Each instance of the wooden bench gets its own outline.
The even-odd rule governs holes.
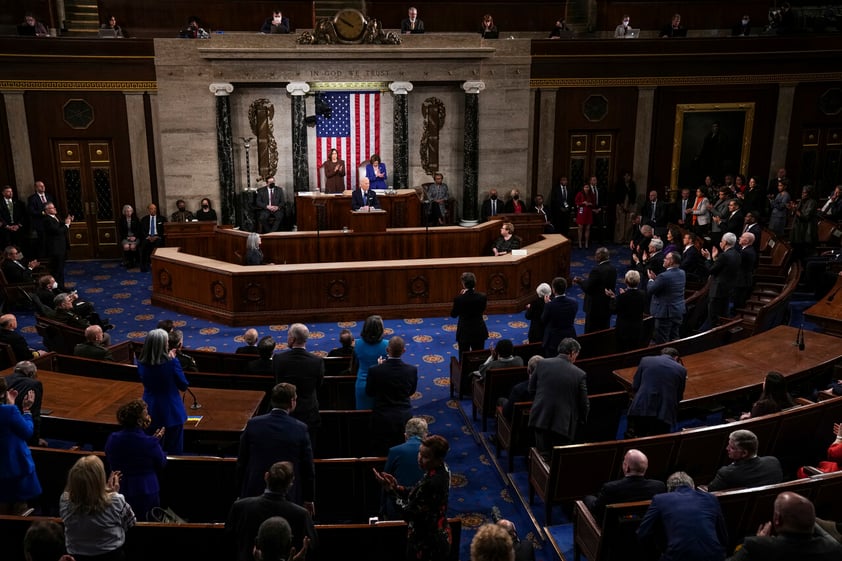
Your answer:
[[[477,421],[477,413],[480,413],[482,429],[483,433],[487,431],[488,417],[495,414],[498,399],[508,397],[513,386],[528,379],[527,366],[515,366],[511,367],[490,369],[486,371],[483,378],[474,378],[473,383],[472,412],[473,421]]]
[[[72,355],[76,344],[82,343],[86,341],[84,333],[84,329],[73,327],[40,314],[35,315],[36,323],[35,325],[37,333],[41,336],[46,349],[55,352]]]
[[[755,534],[758,527],[772,518],[775,498],[782,492],[792,492],[797,493],[813,501],[818,517],[837,521],[842,515],[842,471],[810,478],[754,488],[724,491],[713,493],[718,498],[725,520],[729,542],[725,546],[727,551],[732,551],[746,536]],[[583,554],[590,561],[623,561],[652,558],[651,553],[641,546],[637,539],[636,532],[649,506],[651,501],[639,501],[606,505],[603,520],[597,521],[583,501],[576,501],[574,513],[574,559],[579,560]]]
[[[450,367],[450,397],[453,398],[455,390],[460,401],[463,395],[471,393],[472,383],[471,373],[477,370],[482,363],[492,354],[490,349],[463,352],[461,364],[457,356],[451,356]],[[513,351],[514,356],[521,356],[525,365],[532,356],[542,354],[542,345],[538,343],[528,343],[514,346]]]
[[[842,397],[835,399],[734,423],[698,428],[680,432],[648,437],[555,447],[548,463],[535,448],[530,450],[529,463],[529,498],[532,505],[536,493],[544,502],[546,524],[550,525],[552,505],[572,501],[597,492],[603,483],[617,478],[620,473],[624,454],[630,448],[638,449],[647,455],[649,462],[648,476],[663,480],[676,470],[686,471],[700,484],[709,482],[727,459],[725,450],[730,432],[739,429],[752,430],[758,437],[760,445],[759,454],[786,457],[789,464],[812,465],[821,458],[830,440],[820,436],[809,439],[804,435],[816,435],[816,427],[831,427],[842,414]],[[805,427],[814,427],[805,432]]]
[[[801,264],[797,261],[790,264],[787,273],[785,283],[777,294],[773,294],[774,287],[766,282],[758,288],[759,293],[753,292],[751,298],[746,302],[745,307],[736,309],[736,314],[741,320],[741,325],[747,329],[754,336],[781,324],[789,311],[788,307],[792,294],[796,291],[802,268]]]
[[[534,445],[534,434],[528,425],[532,402],[518,402],[513,405],[513,412],[511,420],[505,418],[500,410],[496,412],[496,434],[495,438],[496,456],[499,457],[501,450],[507,451],[507,472],[514,472],[514,457],[528,454],[530,447]]]
[[[0,370],[3,370],[14,367],[17,363],[17,361],[11,346],[5,343],[0,343]]]
[[[147,561],[151,559],[223,559],[225,552],[232,550],[232,546],[225,535],[223,524],[164,524],[143,522],[130,529],[127,535],[125,550],[127,561]],[[374,525],[362,524],[316,525],[319,543],[317,559],[340,559],[349,558],[349,552],[364,552],[364,558],[368,561],[392,561],[403,558],[406,547],[407,524],[403,522],[387,522]],[[4,537],[4,561],[24,561],[23,550],[23,538],[28,527],[35,521],[53,521],[60,524],[61,520],[57,518],[39,517],[0,516],[0,532]],[[462,524],[459,518],[448,519],[452,534],[452,543],[448,561],[459,561]]]

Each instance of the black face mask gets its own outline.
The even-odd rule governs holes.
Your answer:
[[[204,205],[202,206],[203,210],[207,210],[209,207],[208,205]]]
[[[490,199],[493,200],[497,200],[497,195],[491,195]]]
[[[519,199],[519,195],[514,195],[513,198],[514,200],[518,200]]]

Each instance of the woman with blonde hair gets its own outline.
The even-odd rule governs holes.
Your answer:
[[[79,459],[69,471],[65,490],[60,499],[60,513],[65,529],[65,540],[68,553],[78,561],[93,559],[106,561],[121,560],[125,558],[123,550],[127,529],[136,523],[135,514],[123,496],[119,494],[120,480],[120,472],[112,472],[107,479],[103,463],[97,456],[89,455]]]

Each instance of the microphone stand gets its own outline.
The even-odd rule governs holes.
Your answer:
[[[191,395],[193,402],[191,406],[190,404],[190,409],[193,410],[197,410],[201,408],[202,408],[202,406],[198,401],[196,395],[188,387],[185,391]]]
[[[804,351],[805,347],[803,331],[803,323],[802,323],[797,333],[795,342],[792,345],[798,347],[799,351]]]

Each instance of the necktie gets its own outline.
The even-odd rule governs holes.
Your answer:
[[[150,236],[156,236],[156,221],[154,216],[150,216],[150,233],[149,231]]]
[[[44,194],[42,193],[41,192],[40,197],[42,204],[46,204],[46,202],[47,202]]]
[[[492,199],[491,204],[491,215],[494,216],[496,215],[496,201]]]
[[[415,22],[416,21],[412,20],[410,25],[410,29],[414,30],[415,28]]]
[[[594,206],[597,207],[599,206],[598,193],[597,187],[594,184],[593,188],[594,198]]]
[[[8,210],[10,219],[14,222],[13,208],[13,204],[11,199],[7,199],[6,203],[7,205]]]
[[[269,204],[271,205],[273,204],[274,192],[274,188],[271,188],[270,186],[269,193]]]
[[[566,187],[562,185],[561,187],[562,191],[562,199],[565,205],[567,201]]]

